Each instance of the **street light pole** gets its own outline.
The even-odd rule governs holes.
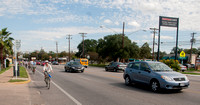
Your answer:
[[[125,22],[123,22],[123,26],[122,35],[122,50],[124,47],[124,32]]]

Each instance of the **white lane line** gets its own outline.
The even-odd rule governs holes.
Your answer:
[[[78,77],[86,80],[91,81],[91,79],[79,76],[81,77]]]
[[[78,105],[83,105],[81,103],[72,96],[58,85],[54,82],[51,80],[52,83],[61,91],[67,96],[74,102]],[[42,75],[44,75],[44,74],[38,71],[36,71]]]

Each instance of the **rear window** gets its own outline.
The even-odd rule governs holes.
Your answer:
[[[87,60],[81,60],[81,62],[87,62]]]
[[[125,65],[123,63],[119,62],[117,62],[116,65]]]

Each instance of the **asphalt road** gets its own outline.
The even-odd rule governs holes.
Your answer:
[[[190,80],[190,88],[182,90],[181,92],[170,91],[166,91],[159,93],[155,93],[151,91],[148,87],[144,85],[134,84],[130,86],[125,86],[123,78],[123,72],[107,72],[102,68],[94,67],[90,67],[86,68],[84,73],[74,73],[64,72],[64,65],[53,65],[54,72],[52,75],[51,88],[48,90],[45,86],[44,78],[42,74],[42,66],[37,66],[37,72],[33,75],[30,71],[30,75],[32,80],[29,84],[29,87],[32,95],[31,96],[32,104],[58,105],[116,105],[200,105],[200,76],[188,76]]]

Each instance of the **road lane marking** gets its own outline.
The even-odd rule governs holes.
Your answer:
[[[54,82],[51,80],[52,83],[61,91],[67,96],[75,103],[78,105],[83,105],[81,103],[72,96],[58,85]],[[44,75],[44,74],[38,71],[36,71],[42,75]]]

